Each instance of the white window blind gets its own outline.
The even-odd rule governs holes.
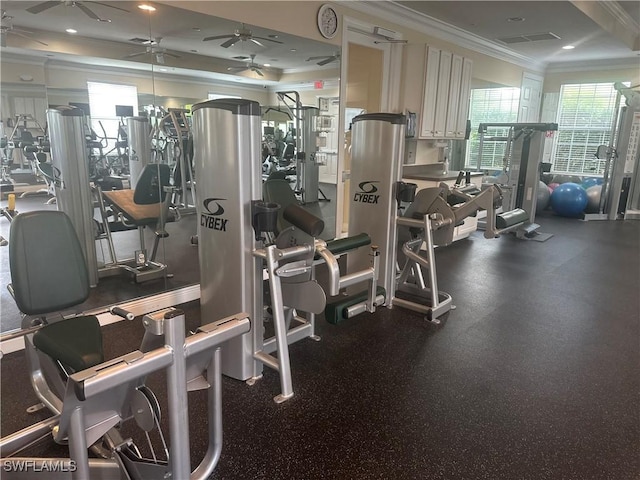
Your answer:
[[[598,145],[609,143],[613,118],[615,109],[616,93],[612,83],[597,83],[593,84],[566,84],[561,87],[557,116],[558,130],[552,153],[553,171],[559,173],[586,174],[603,174],[605,160],[596,159],[595,155]]]
[[[470,107],[471,133],[465,158],[465,168],[475,169],[478,165],[479,145],[478,127],[480,123],[512,123],[517,121],[520,89],[513,87],[504,87],[500,88],[472,89],[471,94]],[[485,141],[483,147],[481,169],[486,170],[501,170],[503,163],[505,142]],[[504,128],[490,128],[485,136],[506,136],[508,129]]]
[[[136,86],[106,83],[92,82],[87,82],[91,117],[91,127],[98,136],[102,137],[104,134],[100,124],[101,123],[108,138],[107,146],[104,151],[105,153],[114,148],[118,133],[119,119],[116,113],[116,105],[129,106],[133,106],[134,116],[138,111],[138,98]]]

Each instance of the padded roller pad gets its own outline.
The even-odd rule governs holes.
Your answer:
[[[290,204],[285,209],[283,213],[283,218],[290,223],[304,232],[313,237],[318,237],[322,232],[324,228],[324,221],[320,218],[296,204]]]
[[[327,249],[334,255],[338,255],[357,248],[371,244],[371,239],[368,234],[364,233],[340,239],[337,239],[327,242]]]
[[[517,224],[527,221],[529,217],[528,213],[522,209],[515,209],[510,211],[501,213],[496,216],[496,228],[501,229],[508,228]]]
[[[325,308],[325,319],[332,324],[337,325],[347,319],[346,313],[347,315],[346,309],[350,306],[367,301],[368,296],[368,291],[366,290],[346,297],[342,297],[338,300],[327,304]],[[382,295],[386,297],[386,292],[384,288],[380,286],[378,286],[376,291],[377,295]]]
[[[66,366],[77,372],[104,362],[101,330],[97,317],[93,316],[80,316],[50,324],[37,331],[34,335],[33,341],[36,348]]]

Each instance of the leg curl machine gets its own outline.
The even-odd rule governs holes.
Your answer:
[[[323,223],[300,207],[292,205],[283,210],[282,218],[294,227],[279,231],[277,217],[279,206],[265,190],[264,200],[261,173],[261,111],[258,103],[240,99],[218,99],[193,105],[194,160],[198,181],[197,204],[202,318],[225,316],[225,312],[246,311],[251,318],[262,319],[264,315],[263,270],[266,266],[274,333],[265,334],[265,325],[258,320],[250,333],[229,341],[223,348],[223,374],[252,384],[261,377],[265,364],[280,374],[281,393],[273,399],[278,403],[291,398],[293,394],[288,344],[306,338],[316,339],[314,322],[315,314],[322,313],[327,297],[314,278],[314,264],[324,260],[328,263],[331,279],[331,295],[336,295],[340,289],[361,282],[368,282],[367,294],[360,304],[359,311],[372,311],[384,301],[375,295],[377,275],[377,250],[373,247],[368,255],[368,264],[354,273],[341,276],[334,256],[347,249],[370,244],[370,239],[365,235],[332,243],[316,239],[322,230]],[[284,180],[277,181],[283,183],[289,196],[280,203],[295,203],[295,196]]]
[[[202,326],[192,335],[185,338],[184,312],[171,308],[144,316],[145,336],[140,349],[112,360],[104,360],[100,327],[96,316],[75,316],[53,320],[49,313],[79,304],[88,297],[89,287],[86,265],[73,225],[65,213],[53,211],[36,211],[16,216],[11,231],[10,257],[12,277],[11,290],[21,311],[25,313],[22,332],[3,336],[3,341],[16,336],[24,336],[26,355],[31,373],[31,383],[41,403],[53,413],[52,417],[1,439],[0,452],[3,458],[4,479],[33,479],[36,472],[45,472],[46,478],[97,479],[141,479],[145,478],[204,479],[211,475],[220,456],[222,444],[221,407],[221,364],[220,345],[232,338],[248,332],[250,327],[246,314],[240,313]],[[168,448],[161,431],[159,435],[165,455],[158,459],[149,440],[153,458],[144,458],[131,439],[123,438],[117,426],[132,418],[149,439],[149,432],[159,426],[160,408],[154,394],[144,383],[148,375],[159,370],[166,370],[170,440]],[[188,422],[188,391],[208,388],[209,447],[200,465],[191,473]],[[25,449],[46,436],[52,436],[55,442],[69,445],[69,459],[52,459],[19,457]],[[111,312],[133,321],[133,314],[114,307]],[[40,240],[42,230],[51,233],[44,246]],[[89,458],[89,446],[96,458]]]
[[[352,140],[351,183],[353,190],[350,195],[349,233],[367,231],[380,252],[380,283],[386,293],[384,303],[390,308],[396,305],[423,313],[428,321],[439,323],[438,319],[454,308],[449,295],[438,290],[434,248],[452,243],[454,228],[468,216],[485,208],[489,219],[485,238],[492,238],[521,224],[528,218],[527,212],[519,209],[496,216],[495,209],[500,205],[502,194],[498,187],[492,186],[475,196],[456,190],[449,191],[446,185],[422,190],[414,197],[415,185],[401,182],[404,145],[405,116],[397,114],[374,113],[357,116],[353,119]],[[348,256],[348,268],[358,269],[367,263],[367,259],[359,250]],[[459,198],[459,203],[453,207],[446,200],[451,193]],[[337,312],[337,318],[348,318],[350,312],[344,307]],[[401,217],[398,212],[401,202],[411,203]],[[426,257],[420,254],[421,249],[426,249]],[[428,271],[428,283],[424,277],[424,271]],[[348,297],[343,304],[348,307]]]

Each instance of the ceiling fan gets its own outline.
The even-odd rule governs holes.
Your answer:
[[[111,22],[111,20],[102,18],[89,8],[86,4],[99,5],[129,13],[129,11],[125,9],[104,3],[89,0],[81,2],[80,1],[58,0],[53,1],[46,1],[25,9],[30,13],[37,14],[56,6],[63,5],[66,7],[77,7],[90,18],[102,22]]]
[[[33,33],[29,31],[17,28],[14,27],[12,21],[13,17],[7,14],[6,10],[1,10],[0,25],[0,46],[6,47],[6,40],[7,34],[17,35],[23,37],[41,44],[48,47],[48,44],[37,39],[32,37]]]
[[[227,70],[231,72],[235,72],[238,73],[244,71],[251,71],[256,73],[260,76],[264,76],[261,70],[261,66],[254,61],[256,54],[250,54],[251,62],[247,62],[245,66],[233,67],[228,67]]]
[[[254,36],[251,30],[247,29],[243,23],[241,28],[234,30],[236,31],[232,34],[221,35],[205,37],[202,41],[209,41],[219,39],[227,38],[229,39],[220,45],[223,47],[228,48],[240,41],[250,41],[263,48],[264,46],[259,40],[267,41],[275,43],[282,44],[283,42],[274,39],[262,37]]]
[[[163,37],[156,37],[155,39],[151,39],[144,42],[146,46],[145,52],[143,51],[127,55],[127,56],[123,58],[134,58],[139,57],[145,55],[151,55],[155,57],[155,61],[159,64],[165,64],[165,57],[180,58],[180,56],[176,54],[169,52],[164,48],[160,47],[159,45]]]
[[[311,57],[306,60],[307,61],[311,61],[320,60],[317,64],[317,65],[322,66],[326,65],[335,61],[339,61],[341,57],[341,53],[337,51],[334,55],[316,56]]]

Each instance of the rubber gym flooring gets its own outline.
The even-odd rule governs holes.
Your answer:
[[[538,219],[543,231],[554,235],[546,242],[520,241],[510,236],[488,241],[479,233],[436,252],[440,288],[452,294],[457,308],[440,328],[427,324],[419,315],[399,309],[380,308],[375,314],[364,314],[336,327],[318,319],[319,343],[307,339],[290,346],[295,397],[278,406],[271,400],[279,391],[277,373],[267,370],[262,380],[252,387],[233,379],[224,378],[224,448],[213,479],[519,479],[631,480],[640,478],[640,261],[640,221],[589,222],[560,218],[545,212]],[[2,432],[3,436],[36,420],[23,412],[34,401],[21,352],[2,358]],[[138,320],[104,327],[108,357],[136,349],[143,331]],[[201,393],[190,396],[192,460],[196,463],[204,452],[206,422]],[[190,325],[198,325],[198,304],[185,306]],[[152,378],[151,387],[162,398],[162,378]],[[65,449],[42,447],[54,456]]]

